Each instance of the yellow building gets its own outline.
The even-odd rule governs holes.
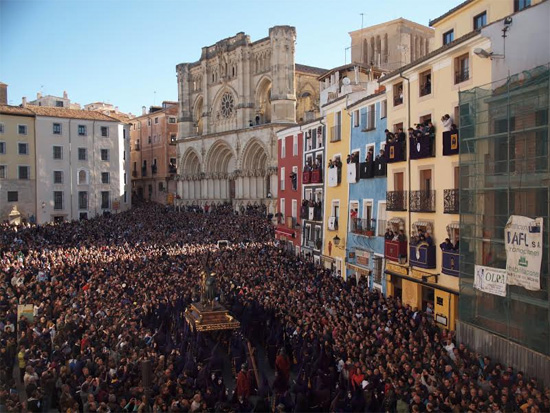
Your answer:
[[[489,53],[500,53],[502,44],[494,44],[480,35],[480,28],[490,23],[506,26],[505,21],[494,22],[514,12],[514,0],[502,1],[475,0],[466,2],[431,22],[435,30],[436,49],[427,55],[383,77],[379,82],[386,87],[388,98],[388,129],[395,134],[395,141],[387,146],[388,168],[387,208],[388,226],[396,238],[385,241],[385,251],[388,295],[399,296],[406,305],[433,312],[437,322],[444,327],[454,329],[457,314],[459,287],[458,279],[459,253],[455,248],[459,235],[459,205],[458,192],[459,184],[458,133],[450,124],[460,125],[461,120],[469,117],[469,107],[459,107],[458,91],[468,89],[491,82],[491,60],[487,58]],[[422,125],[419,131],[408,132],[409,127],[416,129],[417,123]],[[487,51],[487,56],[481,56],[476,48]],[[439,246],[448,238],[452,245]],[[436,130],[430,130],[430,121]],[[462,124],[462,133],[468,132]],[[397,236],[403,230],[402,237]]]
[[[350,64],[330,70],[319,78],[321,82],[321,111],[326,123],[327,136],[325,148],[326,161],[324,167],[325,194],[324,201],[324,222],[326,234],[323,247],[322,257],[325,267],[330,268],[345,278],[346,244],[346,238],[348,222],[349,187],[347,177],[347,158],[350,153],[351,121],[351,114],[346,108],[359,99],[366,96],[369,91],[372,93],[377,85],[369,75],[369,69],[359,64]]]
[[[30,110],[16,106],[0,105],[0,221],[8,221],[13,210],[19,211],[21,220],[29,220],[36,216],[36,208],[35,153],[35,120],[34,115]]]

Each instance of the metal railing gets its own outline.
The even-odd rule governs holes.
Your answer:
[[[457,84],[465,81],[469,79],[469,70],[467,69],[463,70],[461,70],[457,72],[455,72],[455,84]]]
[[[350,221],[350,232],[360,235],[373,236],[375,235],[376,226],[376,222],[372,220],[353,217]]]
[[[410,212],[435,212],[435,190],[421,190],[419,191],[410,191],[409,202]]]
[[[444,189],[444,213],[451,214],[459,214],[459,189]]]
[[[406,201],[407,195],[407,191],[386,191],[386,209],[389,211],[406,211],[407,209]]]

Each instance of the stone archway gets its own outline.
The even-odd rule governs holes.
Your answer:
[[[217,140],[211,147],[208,152],[205,163],[206,167],[202,182],[202,186],[207,196],[202,198],[222,200],[228,200],[232,197],[230,195],[229,176],[236,168],[236,157],[231,147],[224,140]]]
[[[200,182],[201,166],[200,158],[197,152],[190,147],[181,158],[179,169],[183,178],[181,190],[178,191],[183,200],[196,199],[201,199],[201,186]]]
[[[267,183],[268,175],[267,177],[268,160],[267,151],[264,145],[257,138],[252,138],[246,145],[244,149],[240,164],[241,166],[241,176],[237,182],[237,197],[250,200],[260,200],[266,198],[268,187]]]
[[[255,119],[253,120],[254,124],[263,124],[271,122],[271,90],[272,84],[270,79],[264,76],[259,82],[256,88],[255,99]]]

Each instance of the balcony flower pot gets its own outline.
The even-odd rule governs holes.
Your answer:
[[[368,231],[365,231],[365,234],[370,237],[373,236],[374,236],[374,231],[370,230],[366,230]]]

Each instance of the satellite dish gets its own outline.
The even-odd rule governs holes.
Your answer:
[[[344,77],[342,80],[342,83],[347,86],[348,85],[351,83],[350,79],[348,77]]]

